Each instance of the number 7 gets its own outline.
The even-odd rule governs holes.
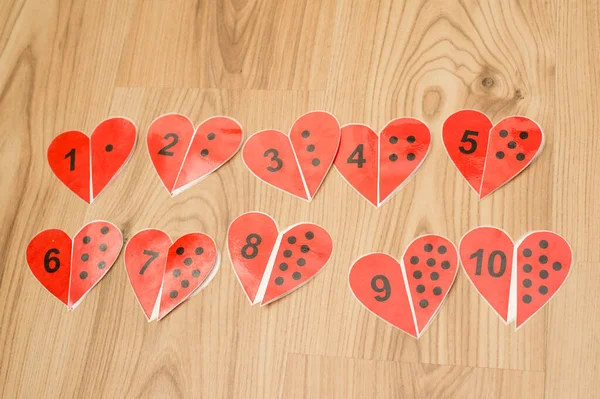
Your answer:
[[[159,252],[152,251],[148,250],[144,250],[143,253],[145,255],[149,255],[150,257],[143,266],[140,270],[139,275],[143,275],[149,265],[159,256]]]

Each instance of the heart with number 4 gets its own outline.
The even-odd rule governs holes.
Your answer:
[[[333,242],[326,230],[319,226],[311,223],[297,223],[280,232],[276,222],[268,215],[258,212],[249,212],[240,216],[231,223],[227,234],[229,255],[235,273],[251,304],[265,305],[277,300],[303,286],[320,272],[327,263],[333,251]]]
[[[121,250],[123,238],[120,230],[110,222],[104,221],[95,221],[87,224],[71,239],[64,231],[56,229],[45,230],[37,234],[30,242],[26,251],[26,258],[30,269],[36,279],[54,296],[67,306],[67,310],[72,310],[78,306],[86,295],[108,272],[116,260]]]
[[[125,250],[125,265],[132,288],[148,322],[161,319],[182,303],[207,287],[216,274],[220,266],[220,255],[217,250],[214,240],[208,235],[201,233],[189,233],[172,242],[171,238],[163,231],[154,229],[146,229],[135,234],[128,243]]]
[[[379,135],[366,125],[358,124],[345,125],[341,128],[342,136],[338,153],[334,162],[334,166],[342,176],[356,191],[373,205],[379,207],[388,201],[394,194],[405,186],[423,163],[429,151],[431,142],[431,135],[427,126],[421,121],[411,118],[400,118],[391,121],[383,129]]]
[[[535,160],[543,148],[544,142],[544,136],[540,126],[530,119],[522,116],[513,116],[504,119],[494,126],[487,116],[479,111],[471,110],[461,110],[448,117],[444,123],[442,131],[443,143],[450,158],[459,171],[478,195],[482,199],[513,179]]]
[[[243,141],[242,127],[236,120],[223,116],[215,116],[204,121],[195,130],[190,120],[186,116],[178,114],[165,114],[154,120],[148,130],[147,137],[147,148],[154,167],[161,181],[171,196],[175,196],[203,180],[223,165],[237,153]]]
[[[94,129],[91,138],[81,131],[70,131],[62,133],[53,140],[48,148],[47,154],[48,162],[53,172],[63,184],[87,203],[91,203],[122,169],[133,153],[137,136],[137,128],[131,120],[121,117],[116,117],[105,120]]]
[[[458,255],[454,244],[446,238],[436,235],[425,235],[417,238],[409,244],[400,262],[386,253],[372,253],[364,256],[355,261],[349,272],[349,286],[357,300],[368,310],[393,326],[416,338],[421,337],[441,308],[455,280],[458,266]]]
[[[252,135],[246,142],[242,151],[243,161],[251,172],[262,181],[292,195],[307,201],[312,200],[331,167],[340,143],[340,128],[337,119],[329,113],[320,111],[314,111],[303,115],[295,121],[288,136],[278,130],[265,130]]]
[[[547,231],[537,231],[529,232],[515,243],[507,233],[495,227],[484,226],[473,229],[464,235],[459,245],[459,252],[464,271],[479,293],[506,324],[516,321],[516,330],[520,327],[544,306],[548,303],[565,281],[570,271],[572,262],[572,251],[566,240],[557,234]]]

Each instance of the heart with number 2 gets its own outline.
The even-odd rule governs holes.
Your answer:
[[[333,242],[327,231],[320,226],[310,223],[295,224],[280,232],[276,222],[268,215],[258,212],[249,212],[238,217],[230,225],[227,236],[229,254],[234,271],[251,304],[265,305],[277,300],[301,287],[317,275],[328,262],[333,250]]]
[[[204,121],[195,130],[190,120],[186,116],[178,114],[165,114],[154,120],[148,130],[147,137],[147,148],[154,167],[161,181],[171,196],[175,196],[203,180],[223,165],[236,154],[241,146],[243,139],[242,127],[236,120],[223,116],[215,116]]]
[[[133,153],[137,136],[137,129],[133,122],[126,118],[116,117],[105,120],[94,129],[91,138],[81,131],[70,131],[60,134],[53,140],[48,148],[47,154],[48,162],[53,172],[63,184],[87,203],[91,203],[122,169]]]
[[[393,326],[418,339],[432,322],[446,298],[454,282],[458,267],[458,255],[454,244],[446,238],[436,235],[426,235],[417,238],[408,245],[400,262],[388,254],[382,253],[372,253],[364,256],[355,261],[349,272],[349,286],[358,301],[370,311]]]
[[[129,241],[125,250],[125,265],[130,282],[136,297],[148,321],[160,320],[182,303],[200,292],[212,281],[220,266],[220,257],[213,239],[208,235],[201,233],[189,233],[172,242],[171,238],[163,231],[154,229],[146,229],[135,234]]]
[[[329,113],[320,111],[314,111],[303,115],[295,121],[288,136],[278,130],[265,130],[252,135],[246,142],[242,151],[243,161],[251,172],[262,181],[279,189],[304,200],[309,201],[313,198],[329,171],[336,155],[340,141],[340,128],[337,119]]]
[[[108,272],[116,260],[121,250],[123,240],[120,230],[114,225],[106,221],[95,221],[87,224],[71,239],[64,231],[56,229],[45,230],[37,234],[30,242],[26,251],[26,258],[30,269],[37,280],[54,296],[71,310],[75,308],[80,304],[84,297]]]
[[[485,226],[473,229],[464,235],[459,245],[459,252],[464,271],[479,293],[507,325],[516,320],[516,328],[519,328],[544,306],[548,303],[565,281],[570,271],[572,263],[572,251],[566,240],[557,234],[549,231],[534,231],[527,234],[515,243],[507,233],[495,227]]]
[[[530,119],[522,116],[513,116],[504,119],[494,126],[487,116],[479,111],[471,110],[461,110],[448,117],[444,123],[442,131],[443,143],[450,158],[459,171],[478,195],[482,199],[513,179],[535,160],[543,148],[544,142],[544,136],[540,126]]]

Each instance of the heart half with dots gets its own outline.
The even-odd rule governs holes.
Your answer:
[[[220,255],[213,239],[208,235],[201,233],[189,233],[172,242],[171,238],[163,231],[155,229],[147,229],[138,232],[130,239],[125,249],[125,266],[131,286],[148,322],[162,319],[179,305],[204,290],[214,278],[220,267]]]
[[[275,221],[268,215],[258,212],[248,212],[235,219],[229,227],[227,237],[229,255],[233,269],[251,305],[259,303],[263,306],[273,302],[297,290],[313,278],[322,270],[329,260],[333,251],[333,242],[328,232],[320,226],[310,223],[299,223],[280,231]]]
[[[36,235],[30,242],[26,251],[26,257],[28,265],[35,278],[54,296],[70,310],[74,310],[97,283],[106,275],[116,260],[122,248],[123,240],[121,231],[112,223],[105,221],[94,221],[87,224],[71,239],[64,231],[57,229],[44,230]]]

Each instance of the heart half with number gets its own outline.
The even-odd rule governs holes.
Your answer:
[[[373,205],[379,207],[389,200],[393,195],[407,184],[423,163],[429,151],[431,142],[431,135],[427,126],[421,121],[411,118],[400,118],[391,121],[383,129],[379,135],[366,125],[358,124],[345,125],[341,130],[342,136],[338,153],[334,162],[334,166],[342,176],[356,191]]]
[[[557,234],[547,231],[535,231],[525,234],[515,245],[508,234],[502,230],[492,226],[483,226],[473,229],[464,235],[459,245],[459,252],[464,271],[478,292],[507,325],[516,320],[516,328],[519,328],[544,306],[548,303],[565,281],[570,271],[572,263],[572,251],[566,240]]]
[[[48,148],[47,154],[48,162],[53,172],[63,184],[87,203],[91,203],[122,169],[133,154],[137,136],[137,128],[131,120],[121,117],[116,117],[105,120],[96,127],[90,137],[79,131],[70,131],[60,134],[53,140]]]
[[[146,229],[135,234],[129,241],[125,250],[125,264],[128,276],[135,295],[148,321],[160,320],[182,303],[206,288],[215,276],[220,266],[220,255],[217,250],[214,240],[208,235],[201,233],[190,233],[181,237],[173,243],[170,237],[164,231],[153,229]]]
[[[45,230],[37,234],[30,242],[26,251],[26,258],[30,269],[34,276],[49,292],[63,303],[70,310],[76,308],[81,302],[85,296],[108,272],[116,260],[121,250],[123,238],[120,230],[114,225],[106,221],[95,221],[87,224],[71,239],[64,231],[56,229]]]
[[[333,251],[333,243],[329,234],[320,226],[310,223],[295,224],[280,232],[276,223],[270,216],[259,212],[249,212],[240,216],[232,222],[228,230],[228,250],[233,269],[250,303],[265,305],[277,300],[301,287],[314,277],[327,263]]]
[[[355,261],[349,272],[349,286],[358,301],[371,312],[395,327],[416,338],[420,338],[436,316],[447,296],[455,280],[458,266],[458,255],[454,244],[446,238],[436,235],[426,235],[417,238],[407,247],[400,262],[388,254],[382,253],[372,253],[364,256]]]
[[[277,130],[265,130],[252,135],[246,142],[242,151],[243,160],[247,167],[256,177],[270,185],[304,200],[309,201],[314,197],[330,169],[336,155],[340,141],[340,128],[337,119],[329,113],[320,111],[314,111],[303,115],[295,121],[288,136]]]
[[[190,120],[186,116],[178,114],[165,114],[154,120],[148,130],[147,137],[147,146],[150,158],[161,181],[171,196],[175,196],[201,181],[222,166],[235,155],[241,146],[243,139],[242,127],[236,120],[223,116],[215,116],[204,121],[195,130]]]
[[[487,116],[479,111],[471,110],[461,110],[448,117],[444,123],[442,131],[443,143],[450,158],[456,167],[481,199],[492,193],[515,177],[534,161],[541,152],[544,144],[544,136],[540,126],[530,119],[522,116],[513,116],[504,119],[494,126]]]

